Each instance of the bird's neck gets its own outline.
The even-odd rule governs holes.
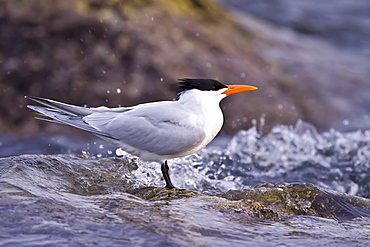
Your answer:
[[[202,109],[217,108],[219,109],[219,105],[220,101],[227,95],[221,95],[215,96],[215,92],[207,91],[207,92],[196,90],[188,90],[190,91],[186,91],[180,95],[179,102],[185,104],[189,107],[194,107],[198,109]]]
[[[195,90],[191,90],[182,94],[179,101],[183,106],[187,110],[197,116],[198,116],[197,121],[198,126],[202,129],[207,129],[207,136],[205,140],[206,144],[207,143],[212,140],[222,127],[223,123],[223,115],[220,106],[219,107],[220,101],[227,95],[218,95],[214,92],[207,92]]]

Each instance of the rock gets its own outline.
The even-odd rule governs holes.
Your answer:
[[[221,102],[225,115],[224,133],[231,134],[242,128],[250,128],[253,119],[262,119],[265,132],[277,124],[293,124],[300,118],[313,123],[321,130],[334,126],[342,127],[342,121],[346,119],[363,125],[364,113],[368,100],[363,98],[367,88],[365,77],[368,73],[364,62],[359,67],[360,62],[318,42],[311,42],[288,33],[273,32],[273,38],[267,34],[272,28],[251,17],[241,25],[234,14],[212,1],[202,0],[170,3],[157,0],[142,2],[87,0],[71,1],[56,0],[52,2],[45,0],[16,1],[8,0],[0,2],[0,19],[3,24],[0,36],[0,73],[1,111],[0,127],[3,132],[22,133],[33,133],[41,129],[47,132],[71,131],[73,129],[33,120],[33,114],[24,107],[29,103],[23,95],[46,97],[72,104],[94,106],[105,105],[110,107],[131,105],[150,101],[175,99],[178,91],[176,79],[185,77],[214,78],[227,84],[244,83],[258,86],[260,90],[230,97]],[[351,89],[351,101],[347,94]]]

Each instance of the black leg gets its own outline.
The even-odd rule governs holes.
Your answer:
[[[171,189],[175,188],[175,187],[172,183],[168,172],[169,168],[167,164],[167,160],[166,160],[162,163],[161,168],[161,169],[165,182],[166,182],[166,186],[164,187],[168,188],[172,188]]]

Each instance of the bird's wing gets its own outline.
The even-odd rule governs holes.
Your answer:
[[[130,111],[120,114],[116,114],[114,118],[109,119],[109,113],[95,113],[84,117],[84,121],[90,125],[119,140],[124,144],[142,150],[154,153],[158,155],[170,155],[183,153],[199,145],[204,140],[205,136],[204,132],[198,127],[198,119],[195,115],[190,113],[173,102],[160,102],[140,105]]]

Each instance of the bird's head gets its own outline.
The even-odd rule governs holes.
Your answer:
[[[253,86],[247,85],[225,85],[220,82],[216,80],[210,79],[191,79],[185,78],[183,79],[179,79],[180,82],[181,94],[189,90],[196,89],[202,91],[206,91],[213,92],[216,94],[214,95],[219,95],[223,98],[229,95],[242,92],[254,90],[257,90],[258,88]]]

